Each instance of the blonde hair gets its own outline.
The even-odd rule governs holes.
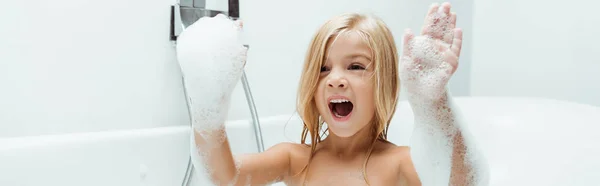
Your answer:
[[[298,112],[304,123],[303,130],[301,134],[301,144],[309,145],[306,142],[306,138],[310,133],[311,145],[311,152],[308,163],[298,174],[308,170],[311,161],[316,151],[317,144],[322,141],[322,135],[327,131],[322,131],[322,126],[324,122],[319,114],[314,97],[320,77],[320,70],[324,63],[329,46],[329,41],[333,39],[341,33],[353,31],[358,33],[371,50],[374,70],[373,84],[375,82],[374,91],[375,114],[372,120],[372,131],[374,138],[373,145],[378,139],[387,143],[387,130],[396,108],[400,85],[398,73],[398,53],[395,42],[390,30],[382,20],[375,16],[356,13],[347,13],[332,18],[322,25],[313,37],[306,55],[298,89],[297,106]],[[363,176],[367,184],[366,166],[374,145],[370,147],[363,168]]]

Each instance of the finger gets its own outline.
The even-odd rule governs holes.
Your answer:
[[[444,42],[445,42],[448,44],[452,44],[452,43],[454,36],[454,29],[456,25],[456,15],[453,11],[449,16],[448,25],[445,32],[444,30],[444,32],[442,38]]]
[[[450,52],[445,52],[443,56],[443,62],[447,63],[454,68],[456,68],[458,67],[459,59],[454,53]]]
[[[442,13],[448,15],[450,14],[451,4],[448,2],[444,2],[439,8],[439,13]]]
[[[455,73],[455,72],[458,68],[457,64],[445,63],[449,65],[442,65],[441,68],[443,68],[447,74],[451,75]]]
[[[449,29],[451,21],[450,19],[451,15],[450,11],[451,7],[450,3],[445,2],[441,6],[437,4],[437,10],[433,11],[434,12],[428,15],[425,21],[425,23],[422,29],[422,34],[429,36],[436,39],[446,40],[450,40],[452,34],[450,34],[450,38],[445,39],[446,33],[453,29]]]
[[[445,52],[449,50],[450,44],[445,43],[444,41],[438,40],[432,40],[435,44],[434,46],[438,53],[440,53],[440,54]]]
[[[447,42],[447,44],[451,44],[452,38],[452,34],[453,36],[452,29],[454,28],[450,28],[452,24],[452,19],[450,11],[451,9],[451,5],[449,2],[445,2],[439,7],[437,16],[439,20],[435,23],[437,24],[432,26],[432,28],[435,29],[434,34],[433,32],[434,37],[442,40]]]
[[[439,4],[437,3],[432,3],[430,6],[430,7],[426,16],[430,16],[436,13],[436,10],[437,12],[439,8]]]
[[[432,3],[428,11],[424,21],[424,25],[421,32],[422,35],[426,35],[430,33],[431,29],[426,28],[428,27],[435,24],[437,21],[437,19],[435,19],[439,16],[436,16],[437,12],[439,8],[439,4],[437,3]]]
[[[459,28],[455,28],[454,31],[454,35],[451,47],[450,48],[453,53],[457,56],[461,56],[460,55],[462,44],[462,34],[463,34],[461,29]]]
[[[451,12],[450,15],[448,28],[449,30],[453,30],[456,26],[457,17],[455,12]]]
[[[427,24],[426,24],[422,26],[421,31],[421,35],[430,36],[431,34],[431,26]]]
[[[414,35],[411,30],[412,29],[405,29],[405,33],[403,37],[403,56],[411,56],[412,52],[412,40],[414,39]]]

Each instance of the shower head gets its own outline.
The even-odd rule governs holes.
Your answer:
[[[227,15],[228,16],[235,20],[239,18],[239,0],[228,0],[228,11],[222,11],[216,10],[206,9],[206,0],[179,0],[177,4],[171,6],[170,40],[175,41],[177,40],[177,36],[181,33],[181,31],[189,26],[198,20],[203,17],[213,17],[219,14]]]

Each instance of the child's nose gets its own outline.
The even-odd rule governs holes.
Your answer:
[[[348,83],[346,79],[341,76],[336,76],[331,78],[328,83],[328,86],[332,88],[346,88]]]

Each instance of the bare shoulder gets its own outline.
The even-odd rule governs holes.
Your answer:
[[[280,145],[287,149],[288,152],[290,157],[291,162],[291,167],[293,168],[297,167],[296,164],[303,164],[307,162],[310,154],[311,149],[310,145],[295,143],[288,142],[284,142],[279,144]]]
[[[310,153],[310,146],[302,144],[295,143],[289,142],[282,142],[275,145],[268,150],[272,150],[281,152],[288,156],[290,163],[291,168],[293,171],[295,167],[297,163],[301,163],[305,161],[307,162],[308,161],[308,157]]]
[[[398,146],[396,145],[392,144],[386,149],[385,154],[391,158],[392,158],[398,163],[402,163],[407,161],[411,161],[410,152],[410,147],[406,146]]]
[[[411,150],[409,146],[400,146],[390,143],[385,143],[379,146],[380,152],[382,156],[389,164],[394,171],[397,178],[401,185],[420,186],[421,184],[415,169],[411,155]]]
[[[269,150],[274,149],[280,150],[284,150],[288,151],[295,147],[295,146],[299,144],[297,144],[289,142],[281,142],[277,144],[276,144],[273,146],[269,148]]]
[[[290,155],[291,156],[295,155],[302,154],[307,150],[310,150],[310,146],[300,144],[296,143],[288,142],[281,142],[271,147],[269,150],[274,149],[272,150],[280,151],[284,151]]]
[[[273,150],[278,151],[282,154],[286,154],[287,159],[288,163],[288,172],[286,176],[285,175],[282,181],[286,183],[294,183],[297,178],[296,176],[308,162],[309,157],[311,148],[309,145],[287,142],[282,142],[272,147]]]
[[[277,154],[281,156],[285,156],[290,162],[294,161],[298,156],[305,153],[306,149],[310,149],[309,147],[307,148],[306,145],[296,144],[298,143],[285,142],[281,142],[271,147],[266,151],[269,152]]]
[[[407,166],[411,162],[410,151],[410,147],[406,146],[399,146],[392,143],[386,142],[380,142],[375,146],[373,153],[378,155],[386,164],[392,168],[394,168],[398,171],[401,171],[401,167]]]

